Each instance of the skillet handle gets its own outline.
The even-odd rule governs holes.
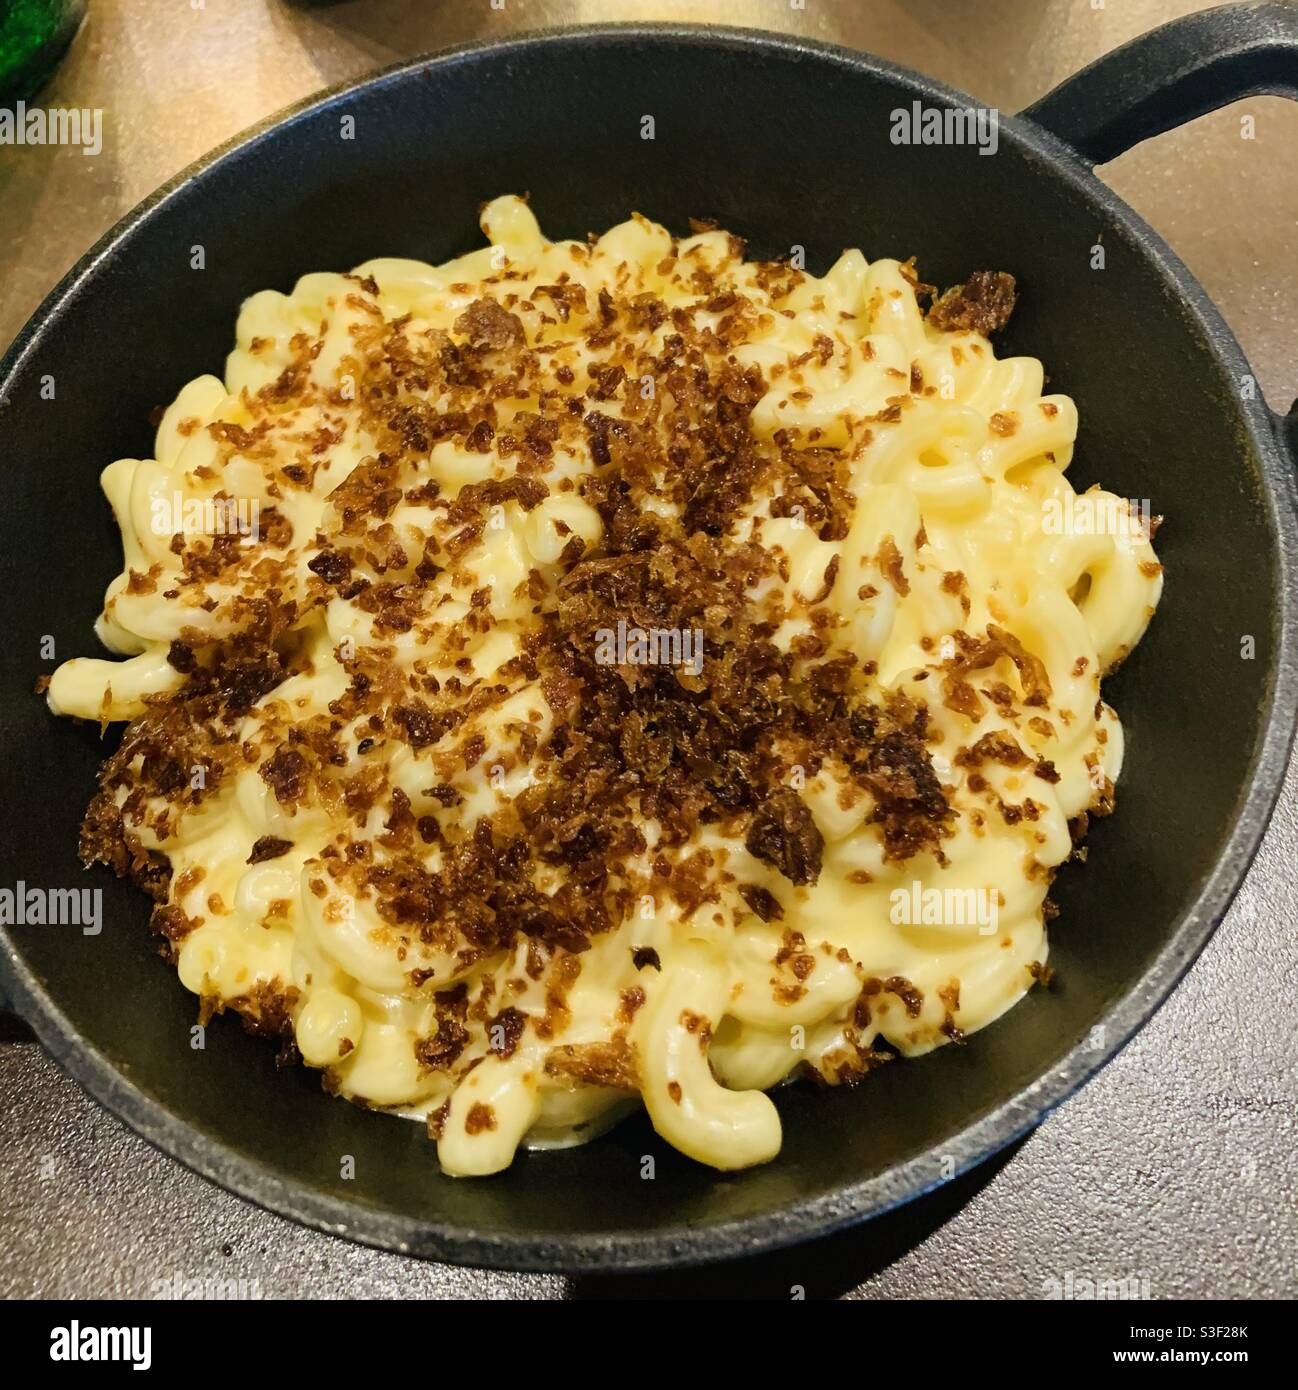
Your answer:
[[[1069,145],[1089,167],[1105,163],[1138,143],[1247,96],[1266,93],[1298,98],[1298,6],[1282,3],[1226,5],[1174,20],[1107,54],[1064,81],[1019,114],[1041,126]]]
[[[1251,95],[1272,94],[1298,99],[1298,4],[1268,3],[1230,4],[1182,17],[1136,38],[1077,72],[1019,113],[1065,142],[1088,167],[1105,163],[1144,140],[1181,125],[1201,115]],[[1271,413],[1278,444],[1298,469],[1298,404],[1297,400],[1287,416]]]

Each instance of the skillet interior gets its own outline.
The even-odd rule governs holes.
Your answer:
[[[1130,740],[1116,818],[1094,829],[1090,866],[1061,875],[1051,955],[1061,980],[961,1047],[882,1070],[855,1092],[790,1088],[780,1096],[786,1147],[769,1167],[724,1177],[680,1159],[636,1119],[582,1151],[525,1157],[500,1178],[463,1184],[441,1177],[419,1128],[329,1100],[311,1072],[275,1072],[272,1049],[217,1019],[202,1053],[188,1047],[195,1003],[154,954],[143,896],[100,871],[106,929],[95,939],[68,928],[14,928],[16,952],[63,1019],[37,1009],[41,1036],[146,1133],[210,1174],[279,1209],[374,1241],[465,1261],[531,1267],[649,1263],[741,1251],[797,1238],[901,1199],[938,1180],[941,1155],[970,1163],[1029,1124],[1063,1089],[1031,1086],[1050,1072],[1076,1081],[1111,1052],[1173,982],[1207,934],[1195,902],[1224,854],[1216,888],[1243,869],[1266,804],[1228,848],[1262,745],[1279,656],[1280,556],[1261,458],[1231,375],[1246,368],[1227,337],[1230,371],[1209,350],[1211,324],[1189,310],[1134,219],[1115,217],[1075,171],[1067,180],[1006,121],[995,158],[961,147],[897,148],[887,139],[894,107],[948,94],[856,55],[837,57],[786,42],[622,33],[507,45],[397,72],[292,117],[177,186],[89,265],[20,354],[0,426],[8,483],[3,562],[9,617],[2,732],[8,807],[4,883],[77,886],[76,831],[101,751],[94,730],[58,724],[31,694],[42,634],[55,636],[59,658],[93,650],[89,624],[118,561],[116,533],[94,478],[110,459],[152,452],[148,413],[196,373],[221,369],[239,301],[250,292],[382,254],[439,260],[479,244],[476,206],[498,192],[527,190],[548,234],[582,236],[638,209],[682,233],[690,216],[713,216],[767,256],[801,245],[818,273],[848,244],[874,255],[916,253],[925,278],[949,285],[974,268],[1012,269],[1026,292],[1000,351],[1036,354],[1082,411],[1074,485],[1098,480],[1169,515],[1158,544],[1169,573],[1163,606],[1142,647],[1107,689]],[[1150,970],[1147,1003],[1127,1003],[1095,1050],[1068,1056]],[[109,1068],[174,1118],[111,1086]],[[1091,270],[1091,248],[1102,231],[1107,267]],[[656,1156],[655,1181],[641,1180],[641,1155]],[[1256,638],[1256,659],[1240,660],[1242,635]],[[203,245],[207,269],[190,270],[191,247]],[[656,139],[640,139],[643,115],[655,116]],[[45,373],[57,383],[54,402],[39,398]],[[341,1156],[355,1156],[355,1179],[340,1178]]]

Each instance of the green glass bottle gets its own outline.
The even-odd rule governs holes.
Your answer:
[[[86,0],[0,0],[0,106],[31,97],[49,77],[67,49],[85,14]]]

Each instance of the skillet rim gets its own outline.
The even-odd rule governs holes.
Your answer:
[[[72,1026],[4,933],[0,933],[0,984],[45,1048],[100,1104],[163,1152],[219,1186],[280,1216],[372,1247],[456,1264],[548,1273],[629,1272],[688,1266],[774,1251],[864,1222],[938,1187],[929,1151],[876,1176],[764,1212],[701,1227],[669,1226],[628,1235],[615,1230],[559,1236],[481,1232],[385,1212],[362,1203],[320,1194],[237,1152],[141,1091]],[[1263,731],[1229,836],[1194,905],[1175,922],[1167,944],[1151,964],[1100,1016],[1107,1043],[1093,1052],[1079,1043],[1058,1064],[942,1144],[961,1175],[1029,1132],[1119,1052],[1156,1012],[1205,946],[1239,889],[1266,830],[1284,779],[1298,708],[1298,616],[1292,595],[1298,570],[1298,493],[1277,417],[1261,398],[1238,401],[1238,419],[1255,456],[1276,545],[1279,585],[1274,614],[1276,649],[1264,711]],[[0,360],[0,400],[47,330],[75,308],[75,295],[143,221],[160,213],[179,190],[214,166],[293,129],[300,119],[374,88],[400,84],[465,62],[506,60],[521,49],[547,45],[610,46],[669,42],[739,51],[759,50],[865,73],[918,96],[949,104],[982,106],[960,90],[867,52],[785,33],[732,26],[662,22],[561,26],[466,43],[410,58],[315,93],[267,117],[187,166],[122,217],[57,282]],[[1128,233],[1149,256],[1224,372],[1240,376],[1249,370],[1244,353],[1207,293],[1157,232],[1098,178],[1077,151],[1027,117],[1000,114],[1000,124],[1022,151]]]

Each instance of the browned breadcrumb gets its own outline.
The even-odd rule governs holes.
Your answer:
[[[1017,297],[1015,277],[1005,272],[976,271],[963,284],[947,290],[931,304],[927,317],[932,326],[945,331],[972,331],[988,336],[1003,329],[1015,308]]]
[[[489,1105],[479,1102],[474,1102],[470,1107],[465,1118],[465,1131],[468,1136],[475,1136],[484,1132],[497,1130],[497,1120],[494,1109]]]
[[[641,1088],[634,1049],[622,1034],[616,1034],[611,1041],[560,1046],[550,1049],[544,1065],[547,1076],[570,1085],[591,1085],[633,1091]]]

